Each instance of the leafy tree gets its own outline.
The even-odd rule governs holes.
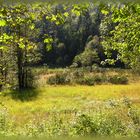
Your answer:
[[[98,55],[97,51],[95,49],[87,47],[86,49],[85,47],[85,51],[82,53],[78,55],[74,58],[74,66],[76,62],[77,66],[81,66],[86,67],[87,66],[91,66],[95,63],[99,64],[100,61]]]
[[[140,21],[139,23],[140,17],[140,5],[138,4],[124,4],[126,5],[121,5],[117,7],[116,6],[112,6],[110,9],[110,12],[107,8],[102,11],[105,16],[104,22],[107,23],[109,18],[110,21],[115,24],[115,26],[113,30],[109,31],[109,32],[106,36],[105,33],[102,37],[103,40],[102,43],[105,49],[109,59],[107,60],[113,64],[116,60],[120,60],[132,68],[135,68],[139,66],[140,58],[140,43],[139,39],[140,35]],[[117,58],[115,60],[111,60],[110,57],[111,56],[110,53],[111,50],[114,50],[118,52],[117,54]]]
[[[34,28],[33,20],[31,16],[30,15],[30,10],[29,12],[27,6],[23,5],[17,5],[19,6],[8,7],[8,6],[3,8],[1,11],[1,13],[4,18],[6,23],[5,25],[7,29],[6,33],[3,33],[1,37],[1,43],[5,45],[5,46],[3,49],[1,46],[2,50],[3,50],[8,47],[7,51],[9,52],[12,48],[13,51],[11,55],[10,53],[10,57],[12,54],[12,58],[17,62],[14,63],[18,66],[15,67],[15,70],[17,70],[17,74],[19,89],[27,88],[29,86],[28,81],[28,72],[27,63],[29,60],[30,59],[28,53],[29,55],[30,50],[34,48],[35,46],[36,45],[32,42],[31,37],[32,36],[28,35]]]

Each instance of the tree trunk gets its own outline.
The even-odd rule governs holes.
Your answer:
[[[22,60],[23,52],[22,54],[22,50],[23,49],[19,48],[19,46],[17,46],[18,48],[17,49],[17,58],[18,72],[18,79],[19,89],[23,89],[24,88],[23,75],[23,71]]]
[[[24,71],[23,66],[23,49],[18,46],[20,45],[17,45],[17,58],[18,72],[18,81],[19,89],[23,89],[24,87],[24,72],[23,69]],[[18,32],[18,38],[20,41],[20,27],[19,25]]]

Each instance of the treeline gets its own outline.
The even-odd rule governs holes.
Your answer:
[[[14,5],[1,5],[0,8],[0,56],[0,89],[4,85],[18,85],[20,89],[26,88],[32,86],[32,75],[29,66],[40,65],[47,65],[51,67],[64,67],[68,66],[75,67],[82,67],[91,66],[94,64],[101,66],[108,66],[114,63],[114,66],[125,67],[137,67],[140,59],[139,56],[140,51],[139,42],[139,31],[140,26],[139,22],[140,16],[140,5],[138,4],[102,4],[95,4],[91,2],[88,2],[83,4],[52,4],[54,5],[46,4],[30,4],[26,5],[22,4]]]

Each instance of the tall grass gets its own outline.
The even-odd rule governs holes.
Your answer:
[[[140,111],[134,107],[132,107],[131,101],[129,107],[128,104],[129,100],[115,101],[116,100],[112,101],[109,101],[101,104],[104,106],[101,108],[99,107],[95,109],[75,110],[72,112],[60,112],[54,111],[56,112],[47,113],[43,116],[40,116],[39,112],[36,115],[32,116],[32,119],[30,119],[23,123],[18,123],[18,119],[10,116],[8,113],[8,110],[4,110],[2,105],[0,111],[4,113],[0,113],[0,134],[3,134],[9,136],[11,135],[18,136],[18,135],[23,136],[37,137],[42,136],[50,137],[67,136],[101,136],[125,137],[139,137],[140,135],[139,127],[140,125]]]

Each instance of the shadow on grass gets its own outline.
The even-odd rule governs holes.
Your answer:
[[[14,90],[9,92],[8,95],[9,95],[13,98],[11,99],[17,100],[24,101],[22,102],[26,101],[30,101],[36,99],[39,93],[38,92],[36,89],[26,89],[22,90],[18,90],[14,91]]]

